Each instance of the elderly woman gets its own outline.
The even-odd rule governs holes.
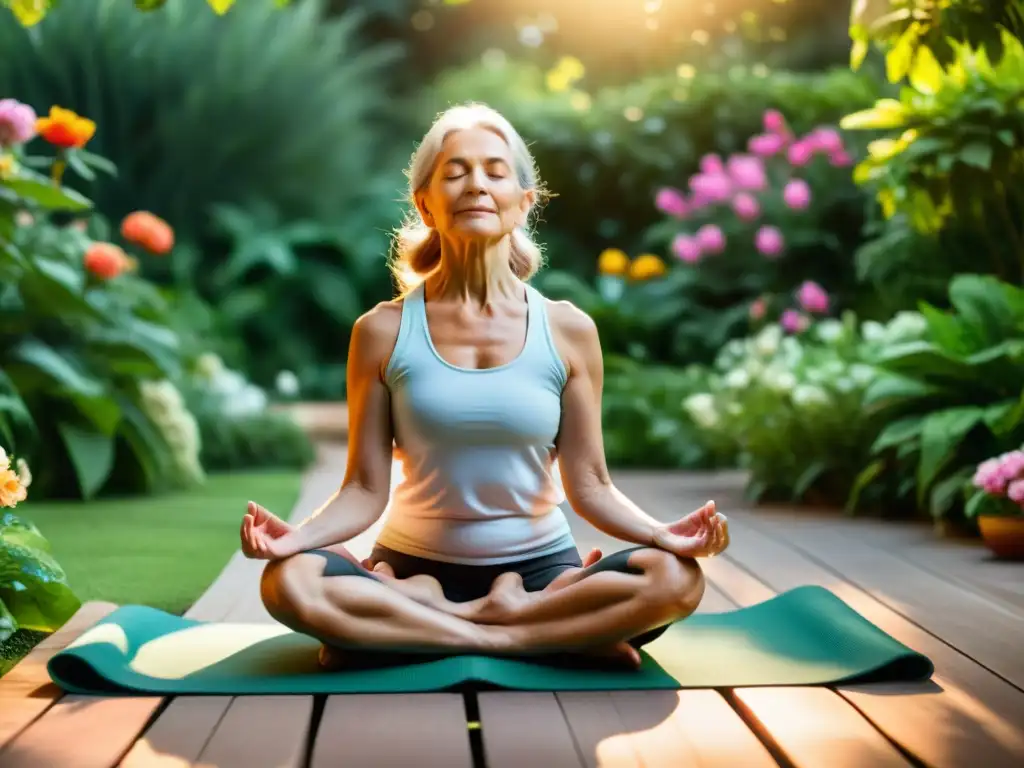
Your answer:
[[[376,306],[355,322],[348,359],[349,446],[347,470],[340,488],[312,517],[293,527],[251,501],[241,527],[242,550],[250,557],[268,559],[260,590],[268,612],[282,624],[321,640],[324,665],[344,663],[345,649],[400,652],[520,655],[556,653],[594,654],[637,665],[638,647],[696,609],[705,587],[696,558],[718,554],[727,544],[727,528],[711,502],[670,525],[652,519],[615,488],[605,462],[601,429],[602,353],[594,321],[570,303],[548,301],[527,282],[540,268],[541,253],[528,234],[528,223],[542,196],[533,159],[521,137],[501,114],[479,104],[451,108],[437,119],[415,152],[409,176],[414,218],[398,235],[393,269],[402,290],[400,298]],[[575,514],[609,535],[635,546],[604,558],[595,550],[582,562],[560,503],[567,498]],[[369,561],[359,561],[344,545],[376,521],[391,506]],[[402,463],[403,476],[390,499],[392,459]]]

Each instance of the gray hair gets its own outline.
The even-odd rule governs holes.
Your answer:
[[[524,140],[507,119],[489,106],[478,103],[469,103],[450,108],[439,115],[417,147],[408,170],[410,202],[414,203],[416,194],[429,185],[445,140],[452,132],[478,127],[491,130],[502,138],[511,150],[515,175],[522,189],[535,191],[539,202],[544,192],[539,181],[535,161]],[[441,251],[440,236],[436,229],[426,226],[415,208],[395,236],[394,251],[390,266],[402,296],[414,288],[439,267]],[[543,262],[542,252],[525,226],[512,232],[510,267],[520,279],[527,280],[537,273]]]

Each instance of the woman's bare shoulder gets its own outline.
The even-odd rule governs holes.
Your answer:
[[[403,299],[380,302],[358,317],[353,326],[352,333],[352,345],[360,350],[361,354],[370,357],[389,357],[397,340],[401,322]]]
[[[571,302],[566,300],[555,300],[545,299],[550,323],[556,338],[561,338],[574,345],[588,345],[598,338],[596,323],[591,316]]]

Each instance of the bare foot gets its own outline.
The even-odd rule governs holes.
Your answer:
[[[346,661],[341,649],[324,644],[320,647],[318,655],[318,664],[323,671],[336,671],[346,666]]]
[[[485,597],[456,606],[456,615],[467,620],[480,624],[502,624],[513,620],[516,612],[537,598],[524,589],[522,577],[517,572],[507,572],[498,576],[492,584],[490,592]]]
[[[627,642],[623,641],[608,646],[582,652],[585,657],[607,660],[611,666],[638,669],[641,665],[641,657],[639,651]]]

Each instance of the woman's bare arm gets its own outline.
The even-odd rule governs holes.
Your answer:
[[[557,444],[560,469],[569,503],[579,515],[603,532],[624,541],[654,547],[656,532],[662,524],[644,512],[615,487],[606,463],[602,431],[603,356],[596,326],[587,314],[567,302],[550,302],[549,307],[555,341],[568,371],[568,380],[562,396],[562,421]]]
[[[349,412],[348,451],[346,473],[340,489],[321,507],[289,534],[288,549],[298,552],[344,543],[368,529],[384,512],[389,498],[391,479],[393,436],[391,424],[389,394],[383,380],[383,373],[394,347],[400,322],[401,305],[397,303],[382,303],[359,318],[354,325],[351,337],[347,368],[347,396]]]

